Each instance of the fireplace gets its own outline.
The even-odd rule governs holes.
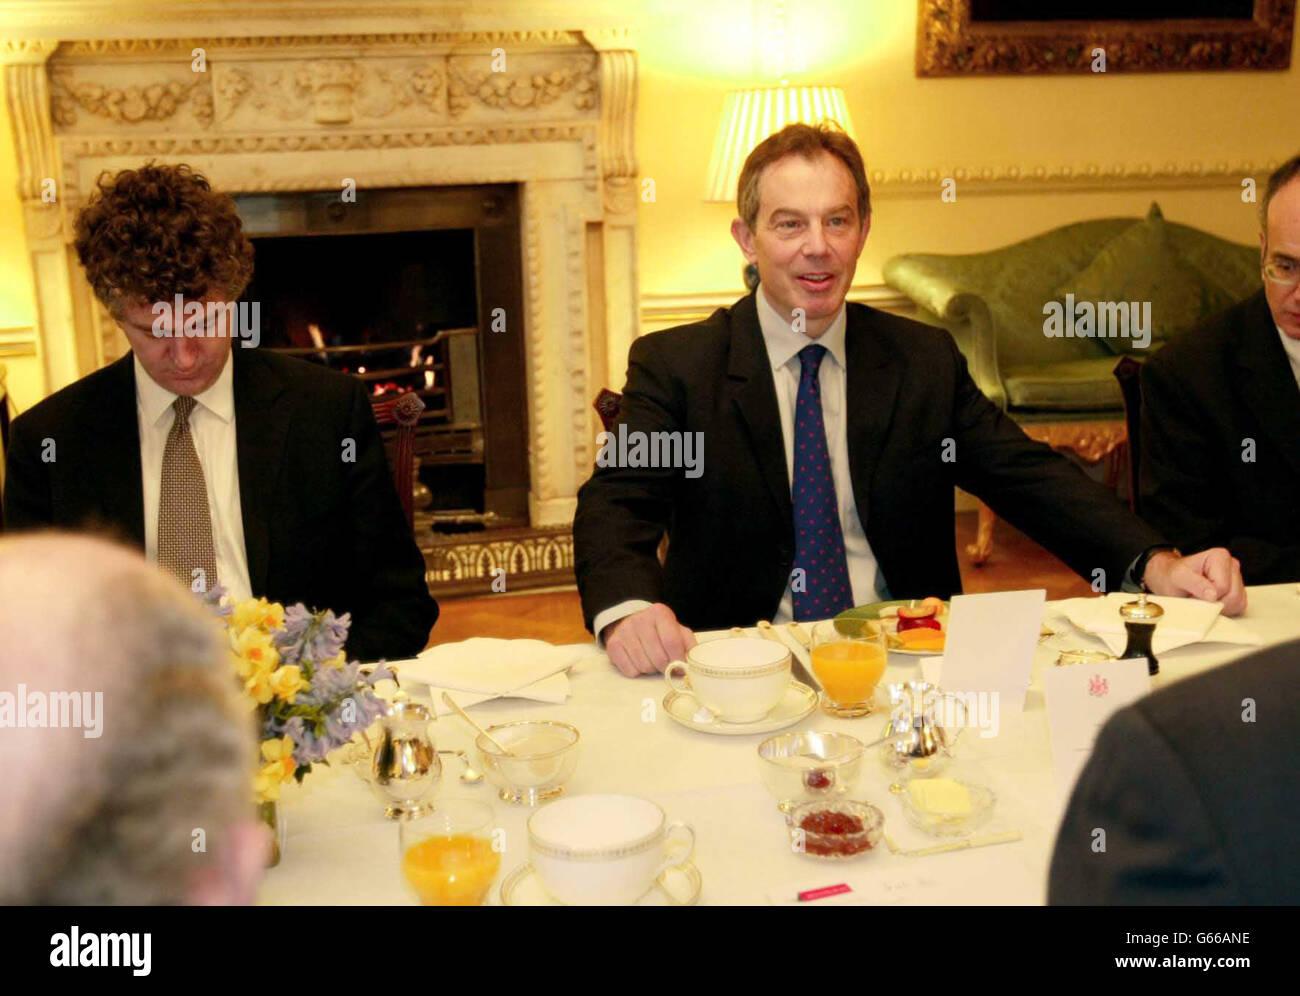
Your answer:
[[[16,40],[0,47],[19,170],[19,189],[37,309],[34,338],[52,391],[124,354],[126,341],[92,294],[70,248],[72,220],[100,174],[153,161],[188,163],[239,201],[259,242],[260,279],[274,276],[275,239],[427,237],[452,241],[426,251],[452,254],[456,232],[474,231],[474,320],[463,326],[456,295],[430,294],[420,307],[444,335],[434,352],[453,395],[441,435],[474,408],[455,385],[467,383],[471,341],[477,349],[482,484],[445,497],[446,505],[497,513],[514,527],[427,540],[430,584],[484,590],[499,567],[513,590],[525,576],[562,582],[572,564],[571,524],[578,487],[590,473],[599,426],[591,401],[602,387],[621,385],[626,355],[638,327],[635,226],[638,184],[633,140],[636,72],[635,38],[608,13],[579,30],[562,10],[513,17],[465,0],[432,4],[335,6],[326,17],[304,0],[265,0],[228,19],[217,5],[197,5],[180,17],[121,11],[106,0],[84,0],[103,16],[76,16],[52,10],[11,26]],[[397,335],[411,316],[379,305],[358,330],[339,305],[320,336]],[[382,220],[436,206],[466,215],[455,224]],[[482,266],[484,246],[499,236],[511,264]],[[287,342],[301,342],[293,315],[277,316]],[[340,213],[334,197],[352,185],[358,197]],[[491,333],[490,314],[505,307],[506,330]],[[501,398],[512,424],[500,427],[492,415]],[[470,454],[476,445],[473,430],[455,438]],[[454,474],[469,475],[473,460],[461,460]],[[497,306],[490,282],[505,285]]]
[[[528,475],[526,437],[518,428],[528,424],[521,320],[523,313],[518,191],[515,184],[358,190],[347,200],[337,191],[244,195],[235,198],[256,252],[254,277],[244,296],[260,305],[262,345],[346,372],[364,381],[374,398],[409,389],[418,393],[426,405],[416,432],[417,482],[417,534],[528,525]]]

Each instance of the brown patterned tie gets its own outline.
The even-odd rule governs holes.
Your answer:
[[[193,397],[178,396],[173,403],[174,419],[166,441],[162,464],[158,517],[158,564],[191,588],[198,582],[205,591],[217,585],[217,576],[211,518],[204,476],[190,429],[189,417],[196,403]],[[204,573],[196,577],[194,569],[202,569]]]

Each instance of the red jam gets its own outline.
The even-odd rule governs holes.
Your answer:
[[[831,787],[834,781],[833,772],[821,769],[812,769],[807,772],[804,777],[804,786],[810,790],[817,791],[823,790]]]
[[[860,833],[863,829],[863,825],[860,819],[853,815],[826,810],[812,813],[804,817],[800,825],[803,830],[820,834],[839,835]]]
[[[854,815],[829,810],[824,810],[811,813],[803,818],[798,826],[807,833],[803,844],[805,852],[820,855],[850,855],[859,853],[871,847],[870,839],[861,833],[864,829],[862,821]]]

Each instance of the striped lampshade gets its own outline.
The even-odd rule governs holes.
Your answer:
[[[706,196],[707,201],[735,201],[740,173],[747,156],[762,140],[789,124],[799,122],[814,124],[829,120],[839,125],[850,137],[854,136],[843,89],[831,86],[774,86],[729,92],[715,141]]]

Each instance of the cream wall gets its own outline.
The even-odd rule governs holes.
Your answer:
[[[31,327],[35,321],[35,307],[22,220],[22,209],[17,190],[17,165],[9,119],[4,74],[0,72],[0,329]],[[0,364],[6,368],[7,386],[14,406],[21,412],[45,395],[45,378],[39,356],[6,356],[0,349]]]
[[[785,0],[788,62],[801,55],[807,70],[789,74],[789,80],[842,85],[869,170],[994,169],[1126,164],[1151,167],[1279,162],[1300,150],[1295,113],[1300,94],[1300,57],[1287,72],[1251,72],[918,79],[914,71],[917,4],[911,0]],[[779,4],[747,0],[661,1],[634,5],[651,13],[641,45],[637,151],[641,175],[655,179],[656,202],[640,206],[640,289],[644,298],[681,293],[740,292],[740,256],[727,231],[734,208],[702,201],[714,135],[727,89],[776,82],[773,11]],[[937,184],[927,193],[899,195],[882,188],[873,195],[873,227],[858,270],[857,284],[878,283],[884,260],[905,251],[965,252],[997,247],[1073,220],[1144,213],[1151,199],[1158,199],[1166,217],[1242,242],[1256,241],[1255,205],[1242,203],[1238,177],[1218,189],[1138,189],[1053,192],[964,192],[959,182],[955,203],[941,203]]]

